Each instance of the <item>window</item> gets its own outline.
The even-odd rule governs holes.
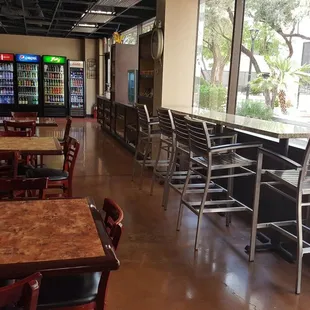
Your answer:
[[[288,119],[292,121],[300,121],[305,118],[310,118],[310,80],[308,72],[310,72],[310,38],[309,34],[310,20],[310,9],[308,0],[247,0],[245,6],[243,35],[239,77],[238,96],[236,114],[265,119]]]
[[[123,44],[129,44],[134,45],[138,43],[138,35],[137,26],[134,27],[122,33],[123,37]]]
[[[194,100],[194,105],[203,108],[225,112],[226,110],[230,64],[233,31],[234,9],[234,0],[201,0],[198,30],[198,40],[196,64]]]
[[[146,33],[152,30],[154,25],[155,18],[153,18],[147,21],[142,24],[142,34],[145,33]]]

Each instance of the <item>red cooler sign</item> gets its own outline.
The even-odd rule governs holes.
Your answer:
[[[14,59],[14,55],[12,54],[0,54],[0,61],[13,61]]]

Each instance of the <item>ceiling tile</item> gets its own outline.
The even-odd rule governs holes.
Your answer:
[[[123,7],[125,8],[130,7],[142,1],[140,0],[99,0],[97,4],[98,5],[114,7]]]

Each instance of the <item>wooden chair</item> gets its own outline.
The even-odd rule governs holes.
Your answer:
[[[9,152],[4,151],[0,153],[0,178],[16,178],[18,173],[18,168],[19,154],[18,152],[8,151]]]
[[[60,143],[60,144],[64,144],[67,138],[69,137],[72,123],[72,117],[68,116],[66,119],[66,125],[65,129],[64,136],[62,139],[58,139]]]
[[[31,119],[36,120],[36,119],[38,115],[38,113],[36,112],[11,112],[11,114],[12,118],[17,119]]]
[[[64,194],[60,195],[67,198],[72,197],[72,181],[74,169],[80,145],[76,139],[69,137],[68,142],[67,149],[62,170],[57,169],[45,168],[41,168],[29,169],[26,173],[26,177],[30,178],[34,178],[47,177],[49,181],[48,186],[49,189],[62,189],[63,193]],[[47,195],[51,197],[55,195]]]
[[[23,131],[27,131],[31,132],[29,134],[30,136],[34,136],[36,133],[36,122],[34,121],[19,121],[21,122],[15,121],[8,121],[4,120],[3,123],[5,131],[10,132]]]
[[[29,137],[30,135],[30,131],[0,131],[0,137]]]
[[[12,200],[21,199],[45,199],[45,191],[48,185],[48,178],[43,178],[27,179],[21,178],[19,179],[0,179],[0,186],[1,192],[0,197]]]
[[[32,275],[11,285],[6,286],[0,288],[0,308],[5,307],[16,304],[21,307],[25,310],[37,310],[37,303],[39,294],[39,290],[42,277],[40,273],[36,273]]]
[[[105,298],[108,280],[109,276],[109,272],[94,272],[96,273],[91,273],[58,277],[44,277],[40,291],[38,306],[38,309],[45,309],[54,308],[60,310],[86,310],[90,309],[103,310],[105,309]],[[115,202],[110,199],[105,199],[103,209],[105,213],[102,224],[105,226],[109,236],[111,238],[113,247],[116,249],[118,246],[122,232],[122,226],[121,222],[123,218],[123,211]]]

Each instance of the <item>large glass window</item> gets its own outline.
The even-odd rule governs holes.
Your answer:
[[[138,33],[137,26],[134,27],[122,33],[123,37],[123,44],[129,44],[134,45],[138,43]]]
[[[310,11],[309,0],[246,0],[245,9],[242,48],[239,76],[239,81],[236,114],[263,119],[278,119],[291,122],[298,122],[310,118],[310,80],[308,72],[310,72],[310,36],[309,32],[310,22]]]
[[[230,65],[233,32],[234,12],[234,0],[201,0],[200,9],[200,13],[198,29],[198,39],[196,65],[195,84],[194,105],[202,107],[207,109],[225,112],[226,110]]]

